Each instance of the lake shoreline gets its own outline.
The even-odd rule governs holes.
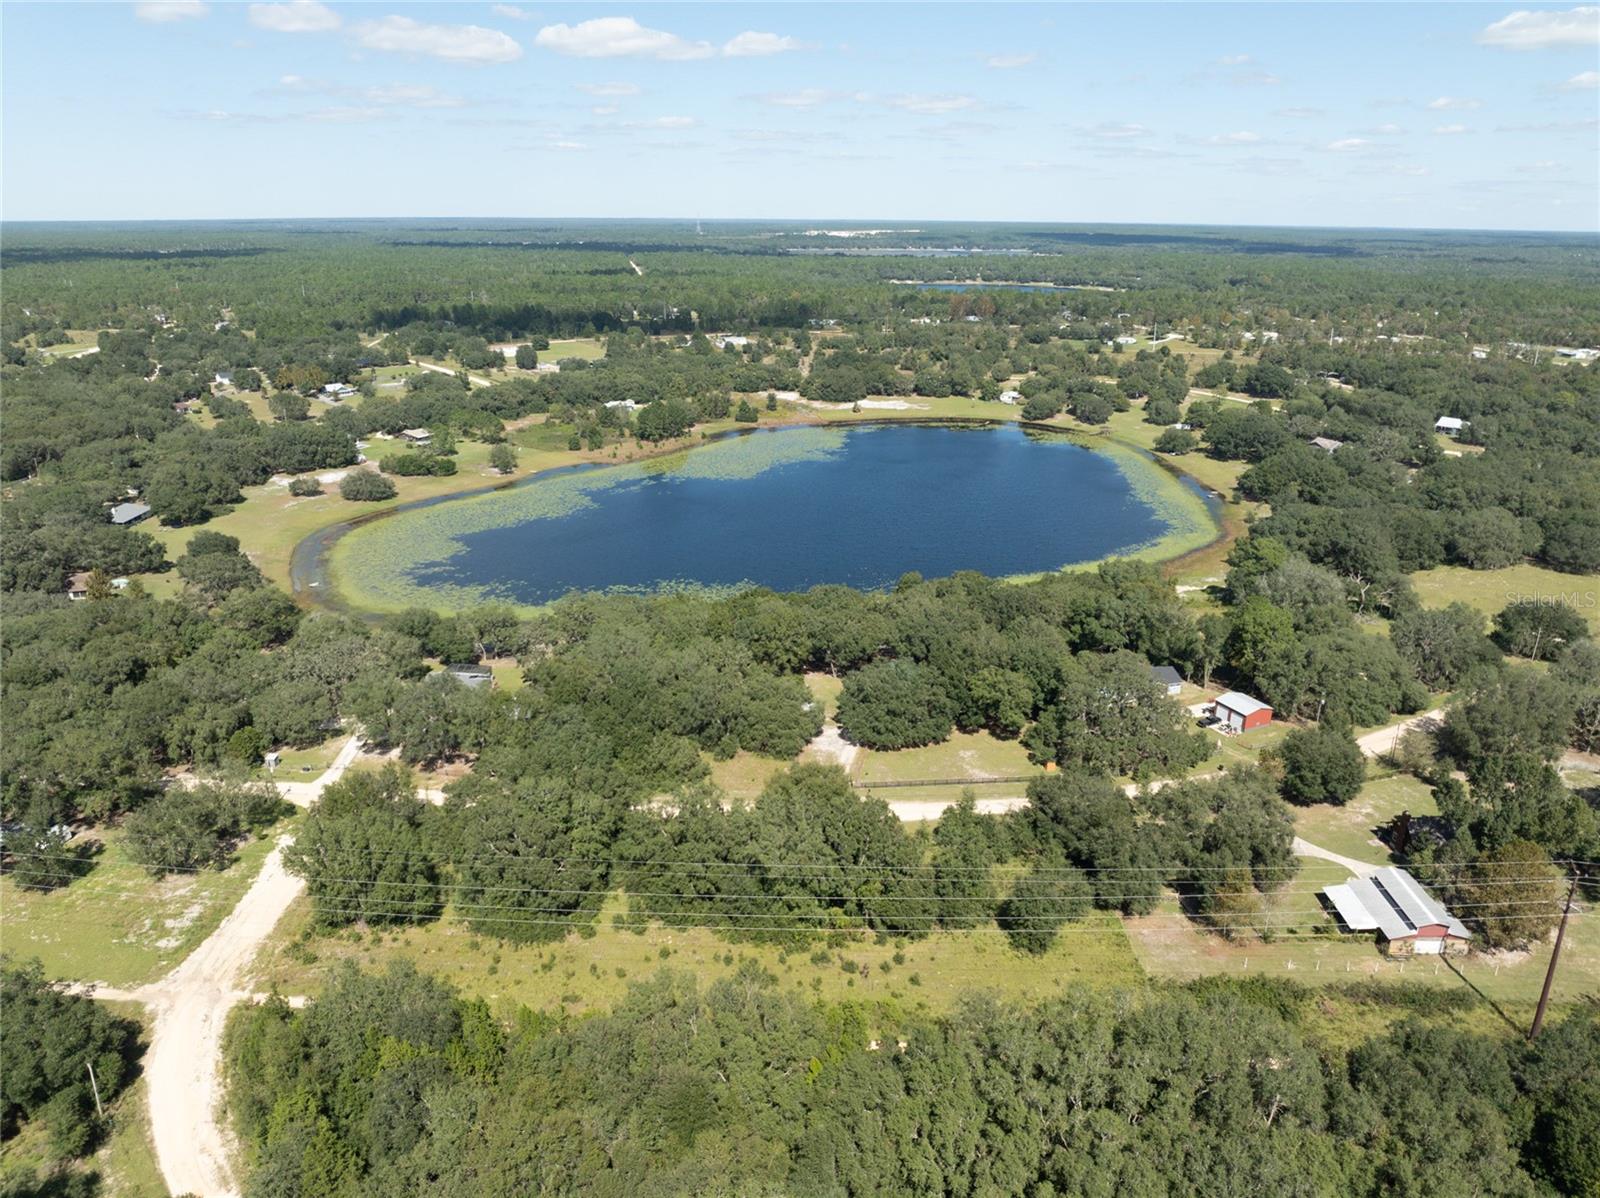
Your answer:
[[[1023,581],[1063,570],[1090,570],[1107,560],[1146,560],[1169,566],[1210,550],[1237,533],[1214,493],[1198,479],[1145,448],[1112,435],[1043,423],[1001,418],[927,415],[923,412],[862,417],[846,409],[838,412],[795,412],[754,429],[729,429],[696,441],[660,446],[627,464],[639,466],[752,435],[795,428],[907,427],[992,428],[1016,427],[1026,432],[1059,438],[1111,460],[1138,500],[1168,527],[1169,531],[1111,554],[1089,560],[1072,561],[1054,569],[993,575],[1007,581]],[[576,478],[608,467],[609,463],[583,462],[554,467],[489,485],[418,500],[329,524],[303,538],[292,550],[289,574],[293,597],[303,605],[337,611],[374,620],[417,604],[419,595],[401,603],[379,601],[341,575],[333,551],[348,534],[401,513],[409,513],[455,500],[479,498],[553,479]],[[439,587],[439,601],[421,603],[440,611],[456,611],[464,604],[442,601],[447,588]],[[511,602],[525,616],[547,610],[550,603]],[[1152,466],[1183,493],[1161,486],[1146,472]],[[730,588],[719,585],[705,587],[708,592]]]

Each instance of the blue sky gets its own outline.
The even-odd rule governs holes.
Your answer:
[[[1600,8],[1501,4],[740,5],[238,4],[181,0],[171,3],[3,5],[4,216],[9,219],[162,219],[342,216],[685,217],[1040,220],[1592,230],[1600,225]]]

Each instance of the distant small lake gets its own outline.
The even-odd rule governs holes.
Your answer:
[[[353,606],[382,610],[420,604],[446,610],[493,597],[536,607],[572,591],[652,591],[681,585],[719,589],[751,583],[789,592],[833,582],[868,589],[886,587],[911,570],[932,578],[971,569],[995,576],[1030,574],[1134,552],[1173,554],[1211,541],[1217,528],[1199,489],[1134,451],[1091,449],[1056,434],[1035,435],[1015,425],[968,427],[900,424],[754,431],[651,462],[553,471],[504,490],[417,504],[347,531],[327,555],[333,586]]]
[[[972,290],[1003,290],[1040,293],[1083,290],[1075,286],[1038,283],[986,282],[977,281],[967,282],[952,281],[936,282],[899,281],[896,285],[911,286],[919,290],[958,292],[964,292]]]

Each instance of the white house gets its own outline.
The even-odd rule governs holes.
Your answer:
[[[425,428],[402,429],[397,436],[401,439],[419,445],[428,445],[431,441],[431,432]]]
[[[1464,950],[1471,936],[1466,927],[1435,900],[1416,879],[1403,869],[1387,867],[1345,883],[1327,887],[1322,891],[1346,928],[1356,931],[1378,931],[1381,949],[1388,955],[1444,955]]]
[[[750,344],[750,338],[743,336],[720,336],[713,339],[713,344],[716,348],[721,349],[731,346],[742,349]]]
[[[148,504],[133,502],[126,502],[115,506],[110,511],[109,518],[112,523],[118,525],[126,525],[135,523],[149,515],[152,509]]]
[[[1149,668],[1152,680],[1162,686],[1168,696],[1177,696],[1181,691],[1183,681],[1181,676],[1175,668],[1168,665],[1157,666],[1153,665]]]
[[[325,398],[336,400],[344,399],[357,393],[356,388],[342,382],[328,383],[322,389],[322,393]]]
[[[1138,338],[1131,335],[1120,335],[1114,339],[1115,344],[1126,346],[1137,344]]]
[[[1441,432],[1451,437],[1459,437],[1462,431],[1467,427],[1470,422],[1451,416],[1442,416],[1437,419],[1434,427],[1437,432]]]
[[[1005,390],[1000,393],[999,398],[999,402],[1010,405],[1015,405],[1022,402],[1022,396],[1020,392],[1016,390]]]

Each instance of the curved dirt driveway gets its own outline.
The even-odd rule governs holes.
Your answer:
[[[303,880],[286,873],[281,855],[290,838],[284,837],[266,858],[256,879],[217,929],[163,979],[131,991],[94,990],[100,997],[133,999],[148,1004],[154,1017],[151,1044],[144,1061],[151,1133],[157,1160],[170,1194],[212,1198],[237,1198],[231,1167],[232,1138],[222,1118],[222,1037],[229,1011],[239,1002],[255,996],[238,988],[244,972],[287,909],[304,888]],[[279,784],[286,799],[306,807],[343,774],[360,751],[360,738],[353,734],[328,768],[315,782]]]

